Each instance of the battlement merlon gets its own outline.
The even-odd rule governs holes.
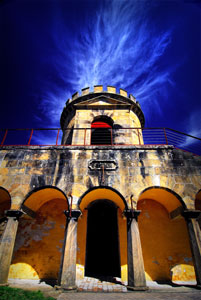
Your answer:
[[[61,115],[60,121],[61,127],[63,130],[64,128],[64,124],[66,124],[66,118],[69,117],[69,112],[71,115],[73,110],[75,110],[74,106],[76,103],[76,105],[82,102],[103,96],[120,101],[129,107],[138,117],[140,121],[142,129],[144,127],[145,121],[144,115],[142,111],[139,103],[136,99],[132,94],[128,94],[126,90],[120,88],[118,94],[116,88],[116,87],[111,86],[107,86],[107,91],[104,91],[102,85],[95,85],[93,91],[92,90],[91,92],[89,87],[83,88],[81,91],[81,95],[77,92],[76,92],[72,95],[72,99],[68,99]]]

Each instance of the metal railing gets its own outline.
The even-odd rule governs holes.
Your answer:
[[[39,128],[35,129],[0,129],[0,139],[1,143],[0,146],[55,146],[59,145],[68,146],[110,145],[114,146],[123,145],[121,146],[148,145],[171,145],[175,147],[192,153],[196,155],[201,155],[201,139],[188,134],[186,134],[176,130],[168,128],[107,128],[105,132],[103,128],[81,128],[67,129],[63,132],[60,128]]]

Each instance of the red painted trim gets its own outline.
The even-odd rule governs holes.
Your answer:
[[[91,124],[91,128],[112,128],[108,123],[101,121],[102,122],[98,121],[96,121]]]

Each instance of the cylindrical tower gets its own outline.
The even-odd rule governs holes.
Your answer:
[[[81,95],[77,92],[68,100],[62,113],[60,121],[63,132],[62,144],[79,145],[136,145],[143,144],[142,129],[144,126],[144,115],[139,104],[133,95],[128,95],[126,91],[121,88],[118,94],[115,87],[107,86],[107,91],[103,91],[103,85],[94,86],[93,92],[91,92],[89,88],[84,88]]]

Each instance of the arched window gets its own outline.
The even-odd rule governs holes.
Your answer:
[[[112,121],[108,118],[102,117],[93,121],[91,125],[91,145],[111,145],[112,143]]]

